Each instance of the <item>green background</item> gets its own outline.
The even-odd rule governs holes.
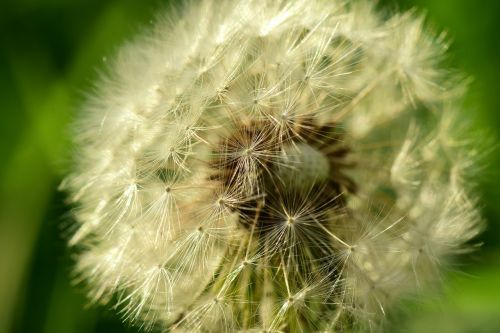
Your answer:
[[[71,285],[71,256],[65,246],[66,233],[71,222],[64,197],[56,188],[68,169],[71,152],[68,124],[75,115],[107,57],[111,57],[119,45],[148,25],[158,10],[167,6],[162,1],[34,0],[3,0],[0,5],[0,332],[74,333],[79,332],[137,332],[134,328],[122,324],[112,310],[88,306],[82,290]],[[427,302],[416,301],[403,307],[391,320],[398,325],[386,329],[391,332],[500,332],[500,172],[500,148],[488,156],[488,165],[479,177],[482,210],[489,227],[482,237],[485,244],[482,249],[467,258],[468,265],[459,267],[460,272],[448,272],[446,289],[439,293],[433,292]],[[415,6],[426,9],[431,22],[440,29],[445,29],[453,39],[451,63],[475,79],[466,101],[476,126],[489,132],[493,143],[499,142],[500,128],[500,0],[388,0],[381,3],[382,8],[405,9]]]

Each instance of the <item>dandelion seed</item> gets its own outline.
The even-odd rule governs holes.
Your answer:
[[[483,152],[459,125],[458,108],[463,85],[440,65],[446,49],[444,37],[425,28],[424,19],[413,11],[384,19],[378,15],[370,1],[262,0],[238,1],[201,1],[185,5],[180,14],[153,23],[150,32],[127,45],[115,59],[102,59],[112,68],[82,112],[75,139],[79,149],[73,173],[63,183],[75,208],[76,231],[70,241],[77,254],[76,272],[79,281],[87,283],[92,302],[114,303],[126,320],[146,328],[178,332],[334,332],[377,327],[398,300],[439,279],[441,267],[447,265],[451,256],[468,250],[466,244],[481,231],[481,220],[475,206],[470,176]]]

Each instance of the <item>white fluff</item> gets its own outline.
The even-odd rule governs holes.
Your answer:
[[[74,204],[77,228],[69,243],[77,248],[76,272],[88,285],[90,298],[96,302],[116,301],[125,319],[148,328],[158,327],[176,332],[333,332],[377,326],[394,302],[439,278],[439,270],[451,255],[465,251],[464,244],[476,236],[482,227],[465,173],[473,169],[477,154],[452,124],[459,122],[453,109],[460,102],[456,79],[440,66],[446,47],[441,36],[426,30],[423,18],[411,12],[382,20],[369,1],[273,0],[202,1],[186,4],[179,14],[161,18],[149,32],[123,47],[82,111],[74,136],[78,149],[74,171],[63,184]],[[290,158],[282,155],[311,148],[294,149],[285,137],[309,117],[319,126],[334,122],[342,133],[340,144],[350,148],[344,174],[358,186],[356,192],[343,188],[343,208],[332,198],[331,205],[313,206],[318,194],[310,190],[315,178],[310,173],[327,162],[314,151],[315,160],[286,174],[287,160],[297,163],[313,153]],[[283,211],[275,213],[284,219],[261,235],[240,225],[238,209],[262,188],[262,174],[277,164],[285,164],[280,179],[301,181],[299,195],[265,200],[283,200]],[[250,141],[234,139],[236,148],[220,150],[237,129],[237,124],[272,123]],[[235,163],[234,186],[229,187],[214,179],[214,158]],[[317,259],[313,253],[327,253]],[[317,171],[322,180],[326,172]]]

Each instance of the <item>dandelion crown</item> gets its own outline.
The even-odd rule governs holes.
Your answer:
[[[465,251],[463,245],[479,233],[481,224],[470,193],[470,182],[466,177],[477,154],[461,136],[455,110],[462,92],[460,81],[440,66],[445,52],[444,38],[425,29],[422,18],[411,11],[385,19],[376,13],[370,1],[272,0],[211,1],[203,0],[185,5],[180,14],[160,19],[148,33],[123,47],[86,105],[76,126],[77,159],[73,172],[63,184],[75,206],[76,227],[69,244],[75,248],[77,277],[87,284],[91,301],[116,304],[125,319],[142,326],[172,332],[334,332],[377,328],[385,314],[398,300],[439,278],[439,270],[452,254]]]

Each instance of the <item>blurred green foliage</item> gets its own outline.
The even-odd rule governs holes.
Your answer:
[[[113,311],[87,306],[83,291],[71,285],[71,259],[65,245],[65,234],[71,221],[68,217],[69,208],[64,203],[64,195],[56,190],[67,169],[72,153],[69,143],[69,124],[103,66],[102,61],[112,55],[119,45],[148,25],[158,10],[169,6],[165,1],[31,0],[3,0],[0,5],[0,296],[0,332],[76,333],[81,332],[134,332],[138,330],[122,324]],[[412,301],[391,320],[398,325],[386,327],[390,332],[500,332],[500,204],[500,153],[498,149],[488,157],[488,167],[479,175],[482,212],[488,223],[488,231],[483,235],[484,247],[470,258],[471,265],[458,268],[461,273],[449,272],[447,288],[424,303]],[[380,6],[384,8],[408,9],[414,6],[426,9],[430,20],[439,29],[446,29],[454,41],[451,52],[453,65],[475,78],[465,104],[474,119],[476,127],[490,132],[495,143],[500,136],[500,113],[496,110],[500,103],[500,95],[497,91],[500,74],[500,26],[497,21],[500,16],[500,2],[493,0],[474,1],[466,0],[380,0]]]

